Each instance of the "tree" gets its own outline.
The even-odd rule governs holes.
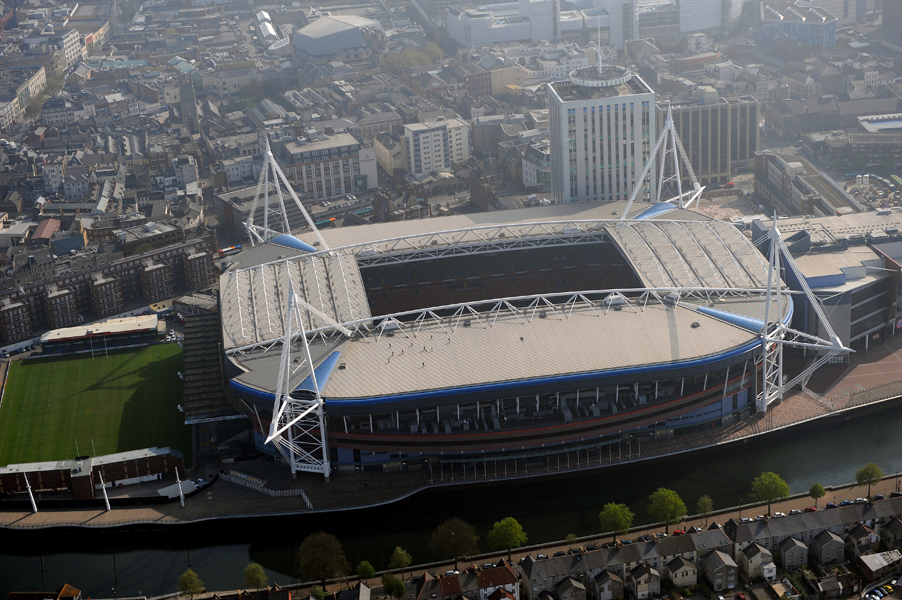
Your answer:
[[[245,586],[249,588],[259,589],[268,586],[268,578],[262,566],[257,563],[253,563],[248,564],[244,571],[244,578]]]
[[[809,496],[815,500],[815,507],[817,507],[818,500],[826,495],[826,491],[822,485],[818,483],[814,483],[811,487],[809,491]]]
[[[478,539],[475,528],[457,517],[446,520],[433,531],[430,543],[430,550],[436,558],[442,559],[452,557],[455,562],[455,570],[457,570],[458,557],[479,554]]]
[[[320,600],[324,600],[326,596],[326,593],[322,586],[317,585],[310,588],[310,595]]]
[[[687,510],[685,504],[675,491],[664,488],[660,488],[649,496],[649,502],[648,511],[655,520],[661,522],[665,523],[665,532],[669,532],[669,525],[679,523],[680,519],[686,514]]]
[[[324,589],[327,579],[346,574],[349,570],[349,565],[340,542],[334,535],[321,531],[309,535],[305,538],[297,552],[297,560],[298,572],[305,581],[315,580],[321,581]]]
[[[895,163],[895,156],[891,153],[884,153],[881,158],[881,165],[886,168],[890,168],[894,167]]]
[[[835,170],[839,170],[843,168],[844,163],[841,157],[838,156],[833,159],[832,164],[832,168]]]
[[[705,517],[705,525],[707,526],[708,522],[708,518],[713,511],[713,501],[711,497],[707,495],[704,495],[698,499],[697,504],[697,510],[698,514]]]
[[[566,540],[570,548],[572,548],[573,544],[575,544],[577,540],[577,536],[572,533],[570,533],[566,536]]]
[[[511,552],[512,548],[522,546],[527,540],[527,536],[518,521],[512,517],[507,517],[495,523],[492,528],[487,537],[487,542],[494,549],[508,549],[508,560],[511,561]]]
[[[768,506],[768,514],[771,514],[771,503],[775,500],[784,499],[790,495],[790,489],[787,483],[778,475],[772,472],[764,472],[752,481],[752,499],[759,502],[767,502]]]
[[[193,570],[189,568],[178,577],[177,587],[178,591],[183,594],[187,594],[192,600],[195,595],[202,593],[204,590],[204,584]]]
[[[607,503],[599,514],[599,520],[602,530],[612,532],[612,541],[616,541],[617,534],[625,534],[631,526],[635,515],[625,504]]]
[[[357,577],[362,580],[367,581],[375,576],[375,570],[373,566],[367,561],[361,561],[356,568]]]
[[[399,579],[389,572],[382,575],[382,580],[383,592],[390,597],[395,598],[402,598],[406,592],[405,586],[402,580]]]
[[[852,156],[852,166],[858,170],[862,170],[867,167],[868,162],[866,155],[859,153]]]
[[[868,487],[868,497],[870,497],[871,485],[876,484],[883,478],[883,471],[874,463],[869,463],[855,472],[856,484],[860,486],[867,485]]]
[[[394,549],[388,564],[389,569],[400,569],[403,578],[404,569],[412,563],[412,557],[408,552],[399,546]]]

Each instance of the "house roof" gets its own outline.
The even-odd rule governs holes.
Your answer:
[[[504,560],[503,565],[491,569],[481,570],[476,573],[479,587],[482,589],[499,586],[516,584],[518,580],[509,563]]]
[[[792,537],[788,537],[779,543],[779,547],[783,552],[787,552],[792,550],[796,548],[800,548],[807,551],[807,547],[804,543],[797,539]]]
[[[554,587],[561,593],[571,589],[580,590],[585,591],[585,586],[581,583],[571,577],[565,577],[556,583]]]
[[[674,573],[687,568],[694,569],[696,566],[694,562],[689,560],[682,556],[678,556],[672,560],[667,564],[667,568],[670,572]]]
[[[814,538],[814,544],[818,546],[822,547],[826,545],[831,542],[836,542],[840,544],[844,543],[842,538],[834,532],[827,530],[825,530],[820,533]]]
[[[770,552],[758,543],[753,543],[743,549],[742,553],[746,556],[747,559],[751,559],[759,554],[765,554],[769,556],[773,556]]]
[[[630,575],[635,579],[643,577],[646,575],[655,576],[659,577],[659,574],[657,570],[653,568],[647,563],[641,563],[635,567],[630,571]]]
[[[731,557],[726,553],[719,550],[713,550],[704,556],[703,560],[714,569],[717,569],[723,567],[731,567],[736,568],[737,566]]]

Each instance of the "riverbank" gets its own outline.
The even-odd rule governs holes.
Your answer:
[[[0,529],[39,530],[66,527],[106,529],[131,526],[160,527],[216,520],[266,518],[293,515],[334,513],[370,509],[393,503],[426,491],[455,487],[514,485],[535,479],[559,482],[588,473],[633,468],[639,465],[672,460],[684,460],[691,455],[700,459],[708,452],[721,452],[738,444],[756,443],[804,433],[808,427],[825,427],[851,419],[860,414],[897,406],[902,402],[902,342],[901,338],[875,347],[866,355],[856,355],[850,365],[831,365],[807,389],[790,394],[784,401],[770,408],[766,416],[679,437],[655,440],[635,446],[623,444],[617,454],[602,455],[574,452],[539,466],[506,461],[476,468],[472,463],[448,474],[419,471],[372,474],[336,474],[328,484],[312,476],[292,480],[285,468],[263,460],[231,466],[265,481],[276,490],[305,489],[310,505],[300,496],[273,497],[234,483],[218,481],[180,507],[178,503],[151,506],[117,507],[105,512],[100,500],[96,508],[76,509],[40,509],[34,514],[25,501],[19,507],[0,511]],[[195,474],[209,479],[216,471],[213,467]]]

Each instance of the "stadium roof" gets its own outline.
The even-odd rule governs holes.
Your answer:
[[[282,323],[287,305],[289,282],[302,301],[300,315],[306,331],[321,334],[311,339],[312,362],[324,371],[316,378],[330,402],[382,401],[433,390],[514,385],[571,375],[580,378],[604,374],[650,372],[670,364],[703,364],[736,356],[756,346],[764,315],[763,289],[767,278],[766,260],[735,226],[681,209],[650,215],[645,220],[616,220],[626,203],[562,205],[325,230],[321,233],[332,250],[321,250],[315,234],[297,234],[318,251],[311,253],[272,243],[242,252],[220,280],[224,349],[244,371],[232,383],[270,395],[277,380]],[[501,302],[490,300],[395,315],[371,315],[359,267],[374,261],[397,262],[485,252],[602,242],[616,244],[646,288],[662,289],[639,300],[622,298],[611,304],[602,291],[538,295]],[[390,341],[372,317],[394,322]],[[789,318],[792,303],[786,301],[771,312]],[[335,322],[356,333],[349,338],[336,336]],[[630,217],[642,214],[649,206],[637,204]],[[667,297],[670,291],[679,290],[679,302]]]
[[[734,226],[707,218],[695,212],[676,209],[639,222],[614,220],[626,203],[599,205],[573,204],[325,230],[321,234],[333,250],[310,253],[272,242],[237,255],[230,269],[222,276],[220,285],[224,348],[228,351],[276,341],[282,334],[282,321],[287,305],[289,279],[306,308],[301,315],[306,330],[326,329],[333,324],[372,318],[358,263],[399,262],[482,252],[613,240],[648,287],[762,288],[766,283],[766,264],[759,252]],[[315,234],[298,234],[298,238],[316,248],[321,244]],[[638,205],[634,214],[645,212],[647,205]]]
[[[523,313],[504,311],[481,320],[471,316],[469,326],[451,329],[450,323],[425,322],[413,332],[397,332],[391,337],[382,336],[313,344],[314,363],[320,365],[337,353],[333,362],[343,366],[318,373],[318,384],[332,407],[432,398],[440,404],[440,397],[467,391],[491,391],[570,378],[587,380],[602,374],[634,377],[641,373],[659,372],[669,366],[692,367],[737,356],[759,345],[758,333],[722,317],[732,314],[746,315],[763,322],[764,300],[757,298],[728,298],[716,304],[718,311],[700,311],[709,303],[699,299],[673,305],[660,302],[631,306],[605,312],[578,302],[571,311],[545,309],[545,318],[526,319]],[[279,366],[278,350],[241,361],[250,370],[234,379],[239,384],[262,391],[273,389]],[[788,319],[791,314],[791,304],[787,299],[781,308],[774,299],[774,311]]]

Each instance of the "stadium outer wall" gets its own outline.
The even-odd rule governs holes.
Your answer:
[[[485,399],[486,390],[463,390],[440,397],[426,393],[417,398],[389,402],[381,407],[333,405],[325,398],[330,456],[335,471],[370,470],[386,471],[417,468],[453,469],[454,464],[487,462],[508,459],[543,462],[552,456],[577,451],[608,453],[624,444],[685,435],[747,418],[756,412],[754,400],[760,384],[759,342],[720,355],[683,363],[626,370],[634,372],[570,374],[542,381],[507,382],[510,388],[504,398]],[[264,444],[275,395],[230,380],[229,391],[247,411],[253,426],[256,445],[261,452],[279,458],[274,446]],[[440,419],[428,420],[426,411],[456,417],[461,406],[471,409],[474,403],[480,420],[470,419],[473,425],[472,433],[442,433]],[[501,412],[526,413],[526,405],[542,408],[510,428],[496,421]],[[623,406],[604,416],[589,407],[599,407],[607,398],[609,405]]]

